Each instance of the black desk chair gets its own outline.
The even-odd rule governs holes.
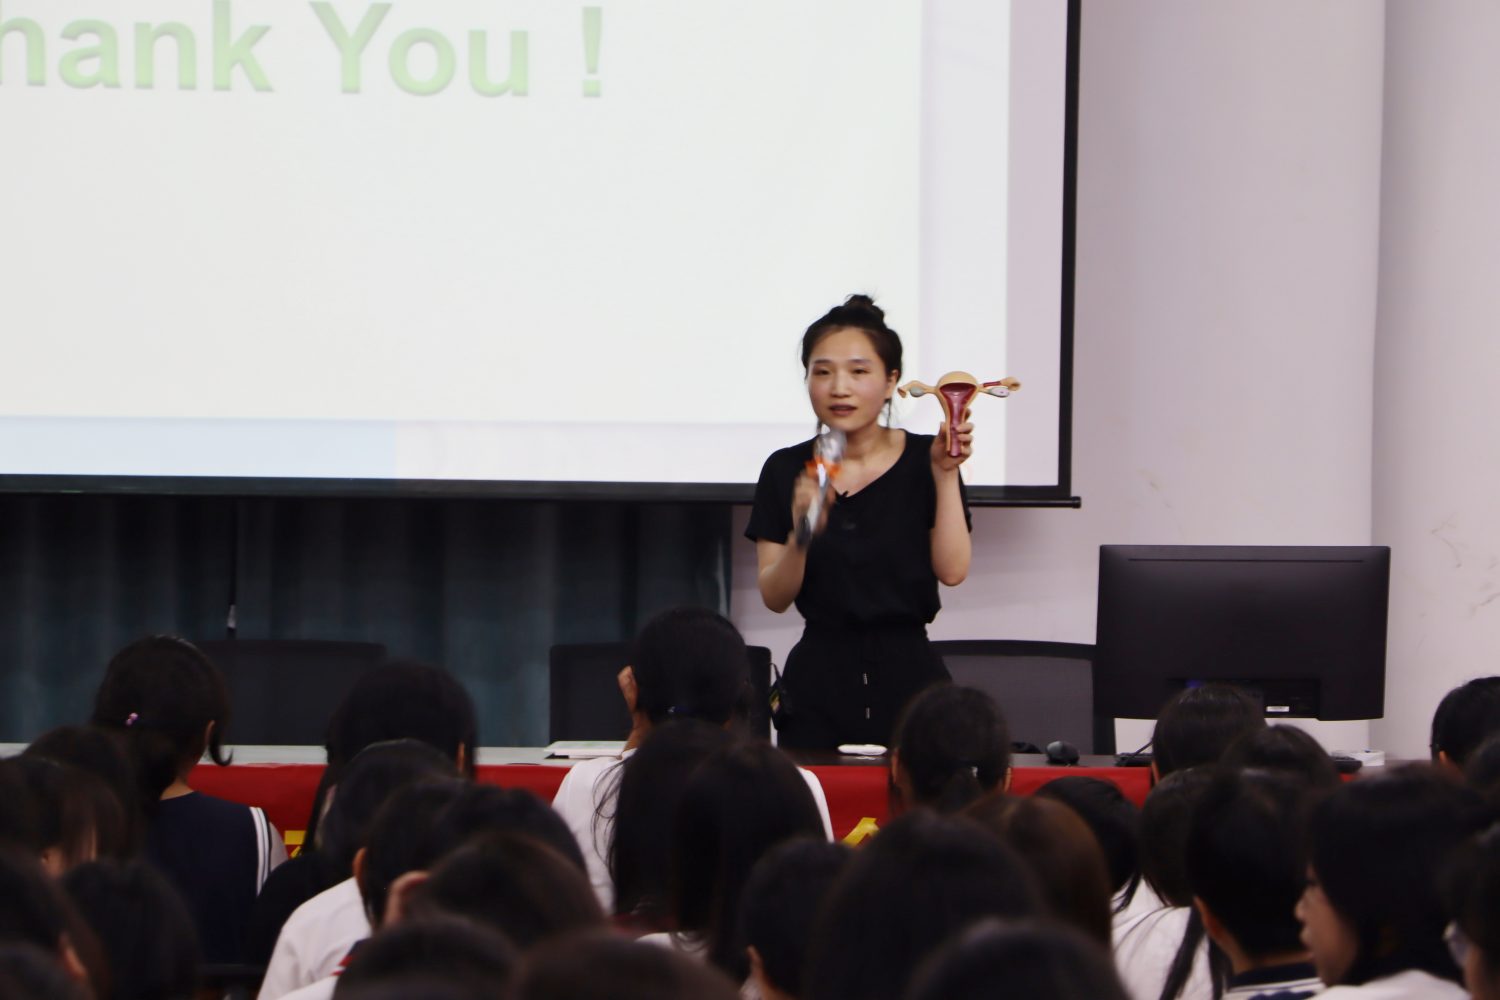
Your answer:
[[[986,691],[998,702],[1008,723],[1012,740],[1045,748],[1048,743],[1062,739],[1072,744],[1083,754],[1113,754],[1115,750],[1114,718],[1095,714],[1093,691],[1093,645],[1023,640],[954,640],[933,642],[956,683]]]
[[[618,688],[617,675],[629,660],[629,644],[622,642],[555,645],[549,650],[549,684],[550,688],[549,737],[552,742],[563,740],[624,740],[630,732],[631,721]],[[768,739],[770,734],[769,706],[770,652],[766,647],[749,647],[749,683],[743,711],[748,731],[756,738]]]
[[[385,646],[373,643],[309,640],[274,640],[232,639],[196,643],[224,673],[233,710],[228,736],[234,744],[304,745],[323,746],[330,716],[359,675],[386,660]]]

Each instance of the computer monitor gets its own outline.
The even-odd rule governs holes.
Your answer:
[[[1163,704],[1181,689],[1212,681],[1236,683],[1262,698],[1268,717],[1298,717],[1337,720],[1380,718],[1383,712],[1390,551],[1388,547],[1154,546],[1103,545],[1100,554],[1094,693],[1096,713],[1128,718],[1155,718]]]

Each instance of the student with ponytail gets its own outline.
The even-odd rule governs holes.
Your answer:
[[[892,813],[897,814],[922,805],[945,813],[958,812],[984,796],[1007,790],[1010,782],[1011,750],[1007,725],[997,703],[987,694],[979,690],[945,683],[924,690],[907,706],[897,730],[891,761]]]
[[[889,744],[898,712],[913,695],[949,674],[928,641],[926,627],[939,611],[938,583],[954,587],[965,579],[971,560],[968,514],[959,467],[971,453],[972,426],[966,421],[957,426],[959,457],[950,457],[945,424],[937,436],[914,434],[890,425],[890,407],[901,373],[903,345],[871,298],[855,294],[814,322],[802,337],[801,359],[809,397],[819,428],[842,433],[845,443],[830,482],[821,494],[813,473],[816,438],[773,452],[762,469],[746,534],[757,545],[758,583],[765,605],[779,614],[795,603],[807,625],[788,658],[775,713],[781,747],[827,749],[845,743]]]
[[[287,857],[281,837],[261,810],[197,793],[188,783],[189,773],[204,755],[220,766],[230,761],[223,744],[231,712],[225,683],[218,669],[197,647],[181,638],[162,635],[141,639],[123,648],[111,661],[96,694],[92,723],[116,734],[134,764],[142,809],[146,817],[145,855],[181,893],[197,926],[205,963],[214,964],[241,962],[250,909],[271,868]]]

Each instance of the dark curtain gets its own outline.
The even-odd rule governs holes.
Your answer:
[[[0,742],[25,742],[52,725],[86,719],[102,669],[113,651],[139,635],[166,631],[197,639],[225,638],[233,604],[237,638],[346,640],[382,643],[391,655],[441,664],[461,678],[476,699],[483,745],[537,745],[547,742],[547,651],[553,643],[626,640],[648,616],[669,606],[692,603],[727,611],[731,517],[728,505],[406,499],[235,499],[182,497],[6,496],[0,504]]]

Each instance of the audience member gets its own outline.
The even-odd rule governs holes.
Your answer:
[[[1301,1000],[1321,990],[1294,911],[1306,881],[1303,842],[1310,786],[1294,777],[1295,771],[1237,773],[1227,769],[1219,774],[1194,812],[1185,851],[1185,867],[1194,902],[1207,934],[1228,959],[1231,973],[1225,997],[1237,1000]]]
[[[850,861],[853,852],[847,846],[804,837],[776,845],[756,862],[742,892],[739,937],[746,943],[750,964],[751,990],[764,1000],[794,1000],[802,995],[807,949],[815,918],[829,892]]]
[[[640,903],[616,903],[610,862],[615,806],[622,779],[621,762],[645,741],[648,734],[668,720],[695,719],[714,727],[729,727],[749,682],[749,657],[742,635],[725,617],[705,608],[681,607],[660,613],[645,624],[630,649],[630,663],[621,670],[617,681],[633,723],[623,756],[580,761],[569,769],[552,803],[573,832],[585,856],[593,886],[607,912],[631,915]],[[815,776],[804,770],[802,774],[817,802],[828,836],[832,836],[825,795]]]
[[[560,938],[540,946],[525,958],[516,995],[518,1000],[737,1000],[740,994],[736,984],[716,968],[676,951],[597,932]]]
[[[1112,944],[1111,897],[1108,873],[1100,847],[1086,823],[1070,807],[1050,798],[986,796],[970,805],[963,813],[998,836],[1002,842],[1015,851],[1033,875],[1049,915],[1087,935],[1105,950]]]
[[[519,957],[512,943],[500,932],[471,920],[444,914],[433,914],[404,920],[370,939],[351,959],[332,992],[335,999],[387,997],[393,1000],[441,1000],[449,989],[456,1000],[489,1000],[510,995]]]
[[[1116,925],[1137,915],[1132,905],[1139,897],[1147,912],[1161,905],[1150,890],[1137,893],[1142,881],[1139,866],[1139,810],[1113,782],[1091,777],[1063,777],[1049,782],[1037,790],[1036,796],[1058,800],[1073,809],[1089,827],[1100,847],[1106,863],[1113,895],[1112,908]]]
[[[1461,974],[1442,939],[1448,919],[1438,885],[1439,875],[1460,845],[1483,825],[1483,810],[1473,792],[1428,767],[1409,767],[1356,780],[1332,791],[1312,812],[1307,884],[1296,910],[1303,927],[1302,940],[1308,947],[1320,978],[1332,988],[1319,996],[1330,998],[1462,998]]]
[[[1431,726],[1430,749],[1433,760],[1442,766],[1462,772],[1470,754],[1487,738],[1500,732],[1500,676],[1489,676],[1472,680],[1448,692],[1441,701],[1434,714]]]
[[[783,752],[765,743],[742,741],[714,753],[691,773],[675,813],[672,846],[672,900],[673,930],[667,936],[675,947],[703,955],[739,982],[749,975],[748,948],[738,926],[740,898],[751,870],[760,857],[779,843],[799,837],[824,838],[824,829],[817,805],[798,769]]]
[[[1294,776],[1306,788],[1332,789],[1340,783],[1341,779],[1331,757],[1318,741],[1305,731],[1292,725],[1278,724],[1246,731],[1227,748],[1221,760],[1224,767],[1235,770],[1250,769],[1283,773]]]
[[[66,874],[62,882],[74,906],[97,938],[108,962],[112,1000],[192,1000],[198,982],[199,950],[193,923],[184,903],[166,878],[142,860],[128,862],[98,861],[80,865]]]
[[[197,647],[175,636],[153,636],[131,643],[114,656],[96,693],[92,723],[118,735],[135,767],[143,814],[147,817],[145,856],[167,876],[187,904],[197,928],[205,962],[218,964],[242,961],[251,905],[272,868],[286,859],[282,839],[261,810],[196,793],[187,778],[205,752],[218,765],[229,763],[222,745],[231,714],[223,675]]]
[[[1135,1000],[1210,1000],[1217,992],[1211,953],[1200,916],[1192,906],[1193,898],[1183,859],[1195,811],[1212,782],[1211,770],[1200,767],[1171,773],[1153,788],[1141,813],[1141,866],[1144,879],[1161,904],[1159,908],[1116,926],[1115,955],[1121,978]]]
[[[1500,808],[1500,732],[1489,737],[1469,754],[1464,770],[1465,779],[1469,786],[1483,796],[1493,806]]]
[[[69,974],[59,963],[56,955],[38,946],[27,943],[0,943],[0,996],[12,1000],[95,1000],[79,980]]]
[[[97,856],[102,828],[111,831],[104,835],[118,840],[123,830],[123,812],[104,783],[90,774],[41,756],[23,754],[0,763],[0,767],[16,769],[29,802],[24,808],[13,800],[8,806],[32,817],[32,848],[49,875],[55,879],[74,866],[92,860]]]
[[[1058,925],[990,920],[980,922],[963,935],[933,953],[914,979],[906,1000],[1128,1000],[1105,947],[1081,932]]]
[[[1009,849],[971,820],[916,810],[892,822],[859,851],[832,890],[816,922],[810,946],[804,1000],[896,1000],[904,995],[915,969],[933,951],[970,924],[986,916],[1018,918],[1039,915],[1043,905],[1023,862]]]
[[[284,888],[294,898],[304,886],[296,883],[267,884],[265,894],[275,894],[265,907],[255,910],[260,922],[251,923],[253,944],[261,945],[266,936],[273,942],[260,992],[261,1000],[270,1000],[329,976],[356,942],[370,935],[370,925],[353,872],[354,856],[367,844],[374,819],[383,803],[398,791],[420,782],[455,778],[457,772],[453,758],[417,739],[400,739],[368,745],[347,764],[324,825],[312,850],[304,852],[316,861],[299,868],[319,878],[343,876],[298,905],[273,929],[266,925],[274,922],[288,900],[279,897]]]
[[[1453,920],[1445,934],[1452,958],[1463,972],[1464,982],[1473,1000],[1500,1000],[1500,890],[1500,825],[1494,825],[1461,849],[1447,875],[1447,909]]]
[[[108,994],[108,976],[104,960],[97,941],[57,884],[47,876],[36,858],[11,847],[0,847],[0,945],[26,944],[36,947],[45,952],[71,980],[102,998]]]
[[[130,762],[117,739],[106,730],[95,726],[64,725],[50,730],[33,740],[22,756],[38,756],[69,765],[98,779],[109,791],[110,799],[97,808],[100,817],[97,851],[99,857],[127,860],[140,854],[144,832],[137,782]]]
[[[989,695],[976,689],[944,683],[925,688],[906,705],[896,729],[890,767],[893,786],[893,815],[917,806],[926,806],[942,812],[956,812],[981,797],[1009,788],[1011,755],[1009,732],[1000,708]]]
[[[585,861],[578,845],[564,821],[546,802],[524,789],[508,789],[491,785],[471,784],[465,788],[435,816],[424,850],[428,859],[435,861],[479,835],[505,833],[521,834],[532,837],[547,845],[580,870],[586,871]]]
[[[1160,713],[1154,727],[1152,773],[1158,780],[1175,771],[1217,762],[1232,743],[1246,733],[1265,728],[1264,712],[1256,699],[1242,689],[1222,683],[1209,683],[1184,689],[1167,702]]]

